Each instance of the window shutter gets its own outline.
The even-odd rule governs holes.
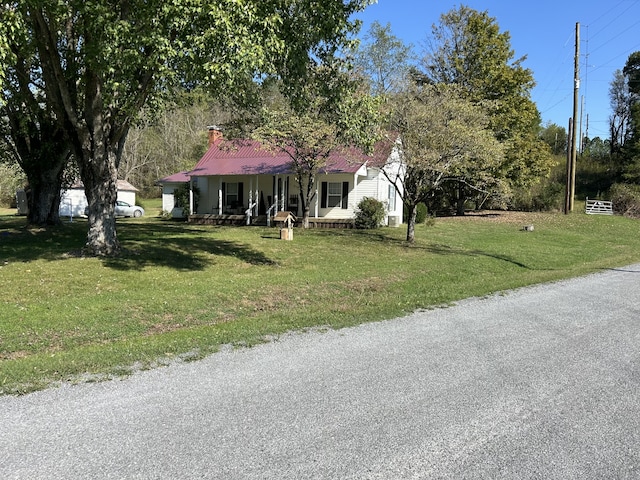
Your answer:
[[[347,209],[348,207],[348,200],[349,186],[349,182],[343,182],[342,187],[342,197],[341,208],[343,209]]]
[[[222,187],[221,185],[222,193],[222,206],[226,206],[227,201],[226,198],[226,183],[224,182],[222,182]]]
[[[238,185],[238,201],[237,199],[238,206],[242,206],[244,205],[243,198],[243,182],[239,182]]]
[[[321,208],[326,208],[327,206],[328,187],[328,183],[326,182],[322,182],[321,185]]]

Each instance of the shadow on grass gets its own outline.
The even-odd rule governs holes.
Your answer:
[[[147,266],[164,266],[179,270],[201,270],[212,264],[214,256],[229,256],[253,265],[275,265],[276,263],[261,252],[241,243],[212,237],[210,233],[215,232],[215,228],[201,229],[193,229],[187,224],[156,224],[148,223],[144,224],[129,224],[126,229],[122,229],[121,241],[124,251],[119,257],[103,259],[105,266],[117,269],[141,269]]]
[[[128,223],[118,221],[118,235],[123,251],[118,257],[101,259],[106,267],[122,270],[142,269],[148,266],[163,266],[179,270],[201,270],[214,263],[216,256],[229,256],[253,265],[275,265],[275,262],[261,252],[241,243],[213,237],[211,234],[214,230],[195,229],[184,223],[164,223],[158,222]],[[33,228],[25,226],[25,220],[12,220],[0,223],[0,262],[28,262],[40,259],[55,261],[82,256],[82,248],[86,240],[87,228],[86,219],[64,224],[58,227],[42,228]]]
[[[12,216],[0,216],[0,261],[28,262],[39,259],[52,260],[59,260],[63,254],[80,249],[86,240],[87,230],[86,221],[64,221],[60,226],[43,227],[27,226],[26,217]]]
[[[333,237],[347,237],[356,239],[360,238],[367,241],[382,242],[396,246],[404,246],[411,249],[421,249],[433,254],[438,255],[483,256],[509,263],[523,269],[534,270],[534,268],[505,255],[501,255],[478,250],[467,250],[440,244],[424,244],[421,240],[413,244],[408,243],[405,239],[395,235],[395,232],[383,229],[377,230],[368,230],[346,229],[344,230],[319,230],[315,233],[320,236],[330,235]]]
[[[521,268],[529,270],[535,270],[535,269],[508,256],[491,253],[479,250],[465,250],[451,247],[446,245],[438,244],[432,244],[427,246],[417,248],[423,248],[431,253],[439,255],[458,255],[474,257],[477,256],[482,256],[506,262]]]
[[[393,235],[395,231],[382,228],[380,229],[309,229],[310,232],[319,237],[345,238],[354,239],[358,239],[375,242],[382,242],[397,245],[409,245],[404,239]]]

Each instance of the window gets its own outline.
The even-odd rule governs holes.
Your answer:
[[[395,211],[396,207],[396,190],[394,185],[389,185],[388,196],[388,211]]]
[[[321,208],[327,208],[340,207],[344,209],[348,209],[348,204],[349,182],[322,182],[321,189]]]
[[[238,183],[223,183],[222,187],[223,193],[223,206],[231,208],[236,208],[242,206],[243,198],[243,186],[242,181]]]
[[[342,183],[329,182],[328,185],[327,206],[331,208],[332,207],[340,206],[342,199]]]
[[[226,183],[226,194],[225,203],[230,206],[236,206],[238,201],[238,183]]]

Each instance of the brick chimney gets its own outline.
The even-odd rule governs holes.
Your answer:
[[[212,126],[208,126],[208,145],[209,147],[218,141],[223,139],[222,129],[218,126],[214,125],[210,125]]]

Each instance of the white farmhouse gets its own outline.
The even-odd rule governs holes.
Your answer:
[[[198,191],[198,204],[194,203],[192,194],[189,221],[198,223],[236,223],[241,223],[248,212],[251,218],[273,215],[278,211],[289,211],[299,218],[303,215],[296,178],[291,169],[291,158],[284,153],[270,149],[253,140],[225,141],[218,130],[211,127],[209,134],[209,149],[191,171],[179,173],[158,181],[163,187],[163,210],[180,217],[180,209],[176,209],[172,194],[176,187],[188,181],[192,191]],[[402,221],[403,204],[392,182],[403,173],[397,143],[380,142],[371,156],[353,148],[337,150],[330,155],[325,166],[316,177],[316,194],[310,209],[310,226],[352,226],[357,206],[364,197],[372,197],[384,203],[387,208],[385,224],[397,227]]]

